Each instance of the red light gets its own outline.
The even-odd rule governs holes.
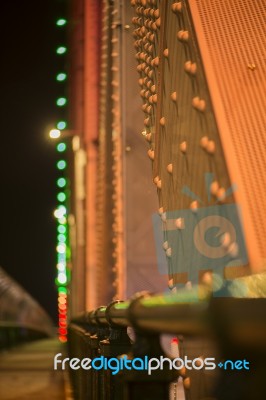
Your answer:
[[[59,336],[58,338],[60,342],[64,343],[67,342],[67,338],[64,336]]]
[[[64,328],[66,328],[67,324],[66,325],[66,321],[59,321],[59,327]]]
[[[67,335],[67,329],[65,328],[59,328],[58,331],[60,335]]]

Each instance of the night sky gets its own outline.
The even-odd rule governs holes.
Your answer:
[[[47,135],[49,128],[58,118],[55,100],[58,95],[58,85],[55,80],[57,70],[55,50],[59,39],[55,22],[58,16],[57,0],[26,1],[16,0],[6,0],[1,3],[1,21],[0,25],[1,39],[1,80],[0,133],[1,137],[0,154],[0,210],[1,214],[0,235],[0,265],[14,278],[56,319],[56,291],[54,283],[55,273],[55,247],[56,227],[53,214],[56,204],[56,171],[55,167],[56,153],[54,144],[49,140]]]

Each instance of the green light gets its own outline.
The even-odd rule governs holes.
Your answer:
[[[57,181],[57,186],[61,188],[65,187],[66,185],[66,179],[64,178],[59,178]]]
[[[62,106],[66,105],[67,101],[68,100],[64,97],[59,97],[61,98],[58,98],[56,102],[57,106],[63,107]]]
[[[68,49],[64,46],[61,46],[56,49],[56,53],[59,55],[65,54],[67,50]]]
[[[61,192],[59,194],[58,192],[57,198],[59,202],[64,202],[66,200],[66,196],[65,193]]]
[[[59,234],[58,237],[57,236],[59,242],[66,242],[66,236],[63,234]]]
[[[59,143],[57,146],[57,151],[60,152],[64,152],[66,149],[66,144],[62,142],[63,143]]]
[[[59,286],[61,287],[58,287],[58,293],[63,293],[67,294],[67,288],[63,287]]]
[[[67,123],[64,121],[59,121],[57,124],[57,129],[62,130],[66,128],[67,127]]]
[[[67,164],[65,160],[59,160],[57,163],[57,168],[60,170],[62,170],[66,168]]]
[[[66,233],[66,227],[63,225],[59,225],[57,229],[59,233],[63,233],[62,234]]]
[[[64,81],[65,79],[66,81],[67,75],[66,73],[60,73],[56,76],[56,80],[60,82]]]
[[[66,25],[67,21],[66,19],[62,18],[61,18],[56,21],[56,25],[60,27]]]

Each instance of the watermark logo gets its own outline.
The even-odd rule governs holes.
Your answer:
[[[59,353],[54,356],[54,370],[60,369],[61,370],[68,368],[75,370],[81,369],[86,370],[111,370],[112,375],[115,375],[124,370],[128,370],[147,371],[147,375],[151,375],[153,371],[166,369],[171,370],[180,370],[185,367],[188,370],[214,370],[218,367],[225,370],[243,370],[241,369],[249,370],[249,362],[246,360],[238,360],[234,361],[230,360],[226,360],[222,363],[221,361],[216,366],[215,358],[211,357],[205,358],[197,357],[199,358],[190,359],[186,356],[183,358],[170,358],[162,356],[154,358],[150,358],[147,356],[140,358],[136,357],[132,359],[127,357],[127,355],[120,357],[111,357],[109,358],[102,356],[97,357],[92,359],[88,358],[78,359],[80,358],[62,358],[62,353]]]
[[[222,204],[218,203],[208,206],[203,206],[201,199],[196,196],[187,186],[181,191],[193,199],[194,207],[188,209],[184,209],[164,212],[159,215],[154,215],[153,219],[158,265],[160,273],[165,274],[187,273],[189,282],[198,283],[199,273],[202,270],[211,270],[222,278],[225,267],[246,265],[247,261],[247,256],[244,238],[240,220],[241,210],[236,204]],[[236,188],[233,186],[224,193],[224,198],[232,193]],[[206,181],[211,182],[212,178],[212,174],[207,174]],[[210,201],[210,192],[208,188],[208,198]],[[210,188],[210,184],[206,187]]]

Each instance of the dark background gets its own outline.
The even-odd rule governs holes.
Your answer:
[[[60,15],[61,3],[54,0],[37,1],[7,0],[1,3],[1,21],[0,25],[1,51],[0,75],[1,79],[0,116],[0,211],[1,218],[0,229],[0,265],[30,293],[49,313],[56,322],[56,310],[55,265],[56,227],[53,212],[56,206],[56,156],[55,145],[48,137],[49,128],[58,118],[58,111],[55,105],[55,99],[59,94],[55,76],[58,71],[55,49],[61,40],[55,22]]]

